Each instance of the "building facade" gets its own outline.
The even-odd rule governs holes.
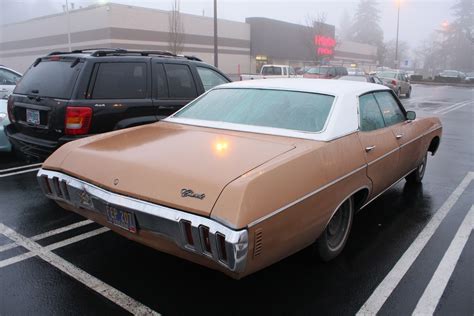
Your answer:
[[[71,50],[87,48],[116,48],[144,50],[169,50],[170,44],[170,31],[169,11],[160,10],[116,4],[107,4],[73,10],[69,12],[69,19],[66,13],[51,15],[13,24],[1,26],[0,47],[0,63],[22,72],[26,70],[36,58],[54,51],[69,51],[68,30],[70,34]],[[235,74],[239,72],[250,72],[250,26],[246,23],[230,21],[218,19],[219,68],[229,74]],[[197,56],[209,64],[214,64],[213,43],[213,18],[186,14],[181,14],[183,33],[183,47],[182,54]]]

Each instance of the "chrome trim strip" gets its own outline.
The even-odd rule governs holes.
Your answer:
[[[368,166],[370,166],[375,163],[379,161],[392,154],[400,149],[400,148],[398,145],[396,148],[385,154],[373,160],[368,163]]]
[[[89,210],[105,216],[107,207],[117,207],[134,214],[138,229],[143,228],[149,230],[173,241],[182,249],[204,256],[232,271],[240,272],[245,269],[248,247],[248,233],[247,229],[237,230],[231,229],[211,219],[126,196],[114,193],[60,172],[40,169],[37,177],[44,194],[49,198],[63,202],[75,207]],[[208,227],[212,254],[206,253],[200,242],[199,227],[203,225]],[[219,259],[215,235],[219,234],[225,237],[226,255],[227,259],[225,262]],[[191,227],[194,245],[189,245],[187,241],[181,225],[183,221],[191,222]],[[67,187],[67,195],[58,193],[53,183],[56,179]],[[44,181],[49,181],[52,190],[50,194]]]
[[[314,195],[339,182],[360,171],[366,168],[367,166],[368,165],[364,165],[343,176],[338,178],[323,186],[314,191],[311,192],[284,206],[252,222],[248,225],[249,228],[254,226],[279,213],[293,206]]]

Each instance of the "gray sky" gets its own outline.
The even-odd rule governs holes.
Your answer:
[[[244,21],[246,17],[255,16],[272,18],[290,22],[304,24],[306,15],[322,11],[327,13],[327,22],[338,27],[343,11],[347,10],[350,15],[355,11],[359,0],[338,0],[332,1],[324,0],[218,0],[218,14],[220,18],[238,21]],[[401,0],[400,29],[400,40],[405,41],[413,48],[421,41],[428,38],[433,31],[439,28],[442,21],[451,19],[450,10],[454,0]],[[65,0],[0,0],[0,24],[7,23],[61,11]],[[381,26],[384,31],[384,37],[386,41],[395,38],[396,30],[396,0],[378,0],[381,13]],[[91,0],[68,0],[75,3],[76,7],[99,3],[111,2],[169,10],[171,6],[171,0],[117,0],[113,1]],[[181,0],[181,11],[188,13],[202,15],[211,16],[213,11],[213,0]]]

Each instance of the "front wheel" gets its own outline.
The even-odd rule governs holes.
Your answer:
[[[427,161],[427,153],[426,153],[422,161],[414,171],[412,172],[407,176],[405,178],[408,183],[421,183],[425,173]]]
[[[323,233],[315,243],[315,249],[319,257],[324,261],[329,261],[333,259],[341,253],[347,241],[352,224],[354,215],[354,207],[353,198],[351,197],[342,204],[338,209],[331,219]]]
[[[406,94],[406,98],[410,98],[411,96],[412,89],[411,86]]]

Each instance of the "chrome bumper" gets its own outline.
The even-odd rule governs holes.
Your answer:
[[[248,233],[246,229],[237,231],[231,229],[211,219],[121,195],[108,191],[86,182],[59,172],[42,169],[36,174],[41,188],[48,198],[64,202],[77,208],[87,209],[106,216],[106,207],[116,207],[134,214],[137,228],[149,230],[173,241],[182,249],[207,257],[234,272],[242,272],[245,266],[248,249]]]

